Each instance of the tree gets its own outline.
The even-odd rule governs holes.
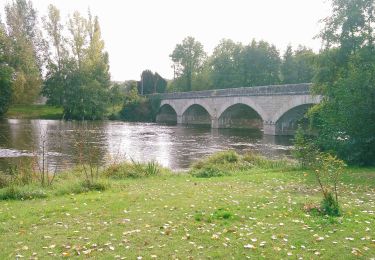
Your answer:
[[[68,31],[70,35],[66,38],[63,34],[63,26],[60,20],[59,10],[55,6],[50,6],[48,16],[45,20],[44,25],[49,37],[51,58],[48,61],[46,77],[44,84],[43,92],[48,98],[48,103],[62,106],[64,110],[64,118],[69,119],[93,120],[102,118],[105,114],[110,101],[114,101],[114,96],[110,97],[110,86],[109,59],[108,54],[105,50],[104,42],[101,35],[101,31],[98,16],[92,17],[90,11],[87,19],[78,12],[75,12],[68,22]]]
[[[12,83],[13,69],[8,65],[7,60],[8,59],[7,55],[9,51],[8,44],[9,39],[7,37],[4,27],[0,19],[0,117],[2,117],[7,111],[11,101],[12,87]]]
[[[223,39],[215,49],[210,60],[210,64],[212,67],[212,71],[211,75],[212,81],[214,88],[227,88],[240,87],[242,83],[241,80],[241,70],[240,66],[241,58],[241,54],[243,50],[242,44],[235,43],[231,40]]]
[[[167,83],[165,79],[160,76],[157,72],[153,73],[152,71],[148,70],[144,70],[141,75],[141,80],[138,84],[138,94],[143,94],[164,93],[166,89]]]
[[[242,86],[256,86],[269,85],[276,84],[280,82],[279,76],[279,72],[281,60],[280,61],[279,53],[274,45],[271,45],[265,41],[261,41],[257,42],[253,39],[252,43],[244,48],[241,55],[241,60],[242,78],[241,80]]]
[[[41,74],[41,70],[44,59],[44,49],[45,45],[38,26],[36,11],[33,7],[31,1],[21,0],[17,0],[11,4],[6,5],[5,10],[8,35],[10,39],[12,48],[9,63],[15,70],[15,79],[13,82],[13,96],[12,98],[14,103],[31,103],[38,97],[42,81]]]
[[[73,16],[69,21],[69,31],[71,35],[71,46],[75,62],[71,66],[65,79],[66,85],[63,108],[64,108],[64,114],[66,118],[74,118],[82,120],[93,120],[100,119],[104,116],[109,100],[110,77],[109,70],[109,61],[108,54],[104,49],[104,42],[101,37],[101,32],[98,17],[92,18],[89,12],[89,19],[85,19],[76,11]]]
[[[299,46],[297,50],[293,52],[292,48],[289,44],[284,54],[283,59],[281,66],[282,82],[285,84],[307,83],[312,82],[315,70],[313,62],[315,55],[313,51],[303,46]]]
[[[189,91],[192,89],[192,80],[193,76],[199,72],[202,67],[203,63],[206,58],[206,54],[203,49],[203,45],[192,37],[189,36],[183,40],[181,44],[177,44],[173,52],[170,56],[174,63],[176,72],[178,77],[183,78],[185,82],[184,90]]]
[[[87,41],[88,32],[87,29],[87,21],[83,16],[82,18],[81,14],[77,11],[73,13],[73,17],[70,18],[68,24],[68,29],[70,33],[70,38],[69,42],[77,64],[78,68],[81,69],[82,64],[84,56],[84,51],[86,47]]]
[[[47,71],[46,78],[44,82],[42,92],[45,97],[47,97],[47,103],[51,105],[56,105],[61,106],[63,105],[65,86],[65,77],[67,66],[69,62],[69,55],[68,50],[66,45],[67,41],[63,34],[64,27],[61,21],[60,12],[55,6],[49,4],[48,11],[48,16],[43,19],[44,27],[47,33],[49,40],[51,49],[50,47],[49,57],[47,61]]]
[[[374,10],[374,0],[347,1],[341,0],[332,0],[333,14],[325,20],[325,28],[320,35],[325,43],[326,49],[318,56],[318,70],[315,80],[314,89],[317,94],[323,95],[323,102],[309,113],[313,124],[319,131],[317,142],[322,149],[332,151],[350,163],[370,165],[375,163],[375,51],[373,42]]]

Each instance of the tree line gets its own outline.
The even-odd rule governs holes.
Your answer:
[[[5,6],[5,22],[0,21],[0,73],[1,77],[0,84],[0,115],[5,113],[10,104],[29,104],[34,102],[41,94],[47,98],[47,103],[51,105],[62,106],[64,110],[64,119],[98,119],[102,118],[108,105],[113,99],[111,84],[110,78],[108,53],[105,51],[98,17],[92,15],[90,11],[84,16],[78,12],[74,12],[66,21],[62,21],[60,11],[53,5],[48,5],[48,14],[39,21],[37,13],[31,1],[21,0],[15,0]]]
[[[316,54],[310,49],[301,45],[295,50],[289,45],[281,58],[276,46],[264,41],[258,41],[254,40],[249,44],[236,43],[229,39],[223,39],[215,48],[212,55],[208,56],[200,42],[189,36],[184,39],[179,45],[178,43],[170,56],[174,64],[175,79],[170,84],[169,90],[176,91],[184,91],[244,87],[281,84],[306,83],[311,82],[313,78],[315,69],[314,60]]]

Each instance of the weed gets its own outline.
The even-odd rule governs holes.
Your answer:
[[[218,177],[227,175],[231,175],[230,174],[229,172],[225,172],[218,168],[212,165],[208,165],[196,170],[193,170],[189,173],[193,176],[201,178],[205,178]]]
[[[13,185],[8,187],[1,190],[0,191],[0,200],[28,200],[36,198],[45,198],[47,197],[47,193],[43,190],[39,188],[24,186],[23,187],[17,186],[13,186]]]

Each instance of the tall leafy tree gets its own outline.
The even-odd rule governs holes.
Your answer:
[[[263,41],[256,42],[258,41],[253,40],[250,45],[246,46],[243,50],[241,57],[242,83],[243,86],[253,86],[270,85],[279,83],[280,81],[279,75],[281,59],[280,58],[279,53],[275,46]]]
[[[0,18],[0,117],[2,117],[7,111],[11,101],[12,87],[12,82],[13,70],[8,64],[9,44],[9,40],[6,34],[5,29]]]
[[[92,18],[89,12],[89,19],[84,18],[76,11],[69,20],[68,28],[70,33],[70,39],[71,46],[75,59],[75,64],[71,66],[71,71],[67,76],[67,87],[64,99],[64,113],[67,118],[88,119],[99,119],[104,116],[109,100],[109,95],[110,81],[108,53],[104,49],[104,42],[101,36],[101,32],[98,17]]]
[[[41,36],[41,32],[38,27],[38,23],[36,10],[33,7],[31,1],[21,0],[15,0],[15,1],[5,6],[5,11],[8,35],[11,42],[11,58],[9,62],[11,66],[15,69],[15,79],[13,82],[13,103],[31,103],[38,97],[42,83],[41,70],[44,59],[43,50],[44,52],[44,42]]]
[[[67,40],[63,33],[64,26],[61,20],[60,12],[54,5],[49,5],[48,10],[48,15],[43,19],[44,27],[47,33],[50,49],[47,62],[47,71],[45,81],[44,81],[42,93],[48,98],[47,102],[52,105],[56,105],[63,106],[65,87],[65,75],[66,77],[68,63],[70,62],[69,57],[67,46]]]
[[[72,17],[69,18],[68,25],[68,29],[70,33],[70,39],[69,41],[71,49],[75,57],[76,62],[79,69],[81,69],[85,53],[85,49],[87,44],[88,31],[87,20],[77,11],[75,12],[74,12]]]
[[[152,71],[148,70],[144,70],[141,75],[141,80],[138,84],[138,93],[143,94],[164,93],[166,89],[167,83],[167,81],[156,72],[154,74]]]
[[[303,46],[299,46],[297,50],[293,51],[291,46],[289,45],[286,50],[284,54],[281,66],[282,83],[286,84],[303,83],[307,83],[312,82],[313,77],[315,72],[314,65],[314,59],[315,55],[313,51]]]
[[[317,94],[322,94],[324,98],[322,103],[310,112],[312,121],[319,131],[317,142],[323,149],[333,151],[350,163],[363,164],[375,164],[375,52],[373,40],[374,14],[374,0],[360,0],[354,1],[332,0],[333,14],[325,20],[325,27],[321,34],[326,47],[324,51],[318,57],[318,71],[315,81],[314,88]]]
[[[184,80],[184,90],[189,91],[192,89],[192,79],[194,75],[198,73],[201,69],[204,62],[206,58],[206,54],[204,51],[203,46],[200,42],[195,40],[193,37],[189,36],[183,40],[181,44],[177,44],[173,52],[170,56],[174,63],[176,72],[178,77]]]
[[[242,83],[241,81],[242,79],[240,71],[241,71],[241,56],[243,49],[242,44],[238,44],[228,39],[223,39],[219,44],[214,50],[212,55],[210,59],[210,64],[212,67],[212,74],[211,72],[212,83],[215,88],[225,88],[240,87]]]

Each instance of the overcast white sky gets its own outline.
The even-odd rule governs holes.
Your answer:
[[[321,26],[318,21],[330,14],[330,3],[326,0],[131,0],[33,0],[34,7],[38,10],[40,16],[46,15],[48,5],[53,4],[60,8],[64,21],[75,9],[86,15],[89,6],[92,13],[99,16],[103,36],[106,45],[106,49],[109,53],[112,79],[120,81],[140,78],[140,73],[145,69],[150,69],[157,72],[166,78],[173,78],[172,62],[169,57],[177,43],[181,42],[186,36],[193,36],[204,45],[205,50],[210,54],[222,38],[229,38],[237,42],[248,43],[254,38],[258,40],[265,40],[275,45],[282,53],[290,42],[295,48],[300,44],[313,48],[316,52],[320,49],[321,41],[312,39],[319,31]],[[11,0],[0,0],[1,9]]]

